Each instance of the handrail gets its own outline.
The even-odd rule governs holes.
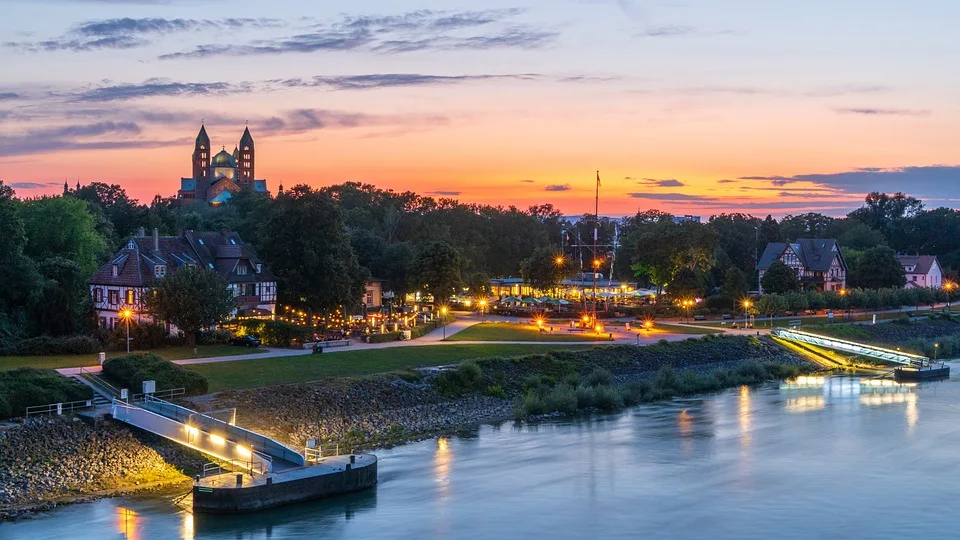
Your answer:
[[[100,386],[102,390],[105,390],[112,398],[118,398],[122,395],[120,391],[101,377],[81,366],[79,373],[80,376],[86,378],[92,383]]]
[[[89,408],[93,406],[93,400],[81,400],[69,402],[54,403],[43,405],[25,407],[25,411],[24,420],[28,419],[31,415],[54,414],[61,414],[65,412],[72,412],[76,410]]]
[[[151,394],[134,394],[132,400],[135,402],[142,401],[146,401],[146,397],[149,396],[154,399],[162,401],[162,398],[168,398],[185,395],[185,388],[176,388],[158,391]]]
[[[889,349],[873,345],[863,344],[843,339],[790,329],[776,328],[771,332],[774,337],[828,348],[902,364],[915,365],[929,365],[930,359],[924,356]]]

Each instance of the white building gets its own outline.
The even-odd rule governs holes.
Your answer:
[[[122,322],[120,311],[129,308],[134,312],[136,321],[160,322],[144,312],[141,298],[154,282],[181,268],[192,266],[203,266],[218,272],[237,299],[237,309],[233,315],[248,316],[273,316],[276,311],[277,286],[275,277],[235,232],[201,232],[187,231],[177,236],[160,236],[156,228],[151,237],[147,237],[141,228],[139,235],[134,237],[106,264],[101,267],[88,281],[91,296],[102,327],[113,329]]]
[[[907,287],[920,287],[941,288],[943,283],[943,277],[942,268],[936,256],[921,255],[917,256],[899,255],[898,258],[904,269]]]

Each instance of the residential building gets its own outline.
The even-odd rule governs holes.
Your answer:
[[[839,245],[835,239],[799,239],[792,243],[768,243],[757,265],[760,281],[773,262],[778,260],[796,271],[803,288],[822,291],[837,291],[845,289],[847,268],[843,259]],[[760,292],[763,292],[761,283]]]
[[[691,223],[701,223],[701,216],[689,215],[673,215],[672,219],[674,223],[678,224],[690,222]]]
[[[236,298],[238,306],[232,315],[252,317],[271,317],[276,313],[277,291],[276,279],[266,266],[235,232],[200,232],[188,231],[175,236],[160,236],[157,229],[148,237],[141,228],[138,235],[130,238],[126,245],[93,275],[88,281],[92,298],[101,326],[111,329],[121,323],[120,311],[129,308],[134,312],[136,321],[161,322],[144,312],[142,298],[155,282],[182,268],[197,266],[209,268],[219,273]]]
[[[180,199],[206,201],[213,205],[218,205],[230,199],[233,194],[245,189],[257,192],[267,193],[266,179],[255,179],[255,144],[248,128],[245,129],[238,144],[230,155],[224,148],[216,155],[212,154],[211,143],[203,125],[195,139],[195,148],[191,158],[193,174],[191,178],[181,178],[181,187],[177,194]]]
[[[899,260],[904,269],[906,280],[906,287],[922,287],[941,288],[943,284],[943,275],[942,268],[936,256],[926,255],[898,255]]]

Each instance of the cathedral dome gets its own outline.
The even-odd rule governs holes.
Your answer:
[[[211,167],[231,167],[235,168],[237,166],[234,157],[224,150],[222,150],[213,157],[211,163]]]

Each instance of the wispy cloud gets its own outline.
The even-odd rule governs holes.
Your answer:
[[[572,187],[568,184],[552,184],[545,187],[545,191],[552,192],[556,192],[569,191]]]
[[[156,78],[140,83],[131,83],[103,86],[81,91],[74,94],[73,99],[80,102],[97,102],[118,101],[160,96],[177,96],[224,95],[250,92],[250,83],[230,83],[222,82],[200,83],[179,82]]]
[[[522,183],[535,183],[535,181],[531,179],[524,179],[519,181]]]
[[[692,35],[698,34],[699,32],[697,28],[691,26],[679,25],[666,25],[664,26],[658,26],[649,28],[642,32],[642,35],[649,37],[674,37]]]
[[[682,187],[686,185],[684,182],[676,179],[664,179],[643,178],[639,179],[636,179],[636,183],[640,185],[654,187]],[[628,181],[633,179],[628,177]]]
[[[32,190],[33,189],[41,189],[53,186],[59,186],[59,183],[51,182],[40,183],[34,182],[14,182],[7,184],[7,186],[16,189]]]
[[[438,75],[407,73],[405,74],[373,74],[342,76],[317,76],[310,79],[297,78],[278,81],[283,87],[324,87],[336,90],[365,90],[392,87],[446,85],[469,82],[493,80],[542,80],[544,76],[537,74],[505,74],[495,75],[491,74],[471,75]]]
[[[283,22],[277,19],[257,18],[227,18],[215,20],[206,19],[160,18],[115,18],[82,22],[60,36],[52,39],[36,41],[6,42],[6,46],[30,52],[53,51],[65,51],[82,52],[100,49],[129,49],[151,44],[149,37],[182,32],[276,27],[283,26]]]
[[[928,110],[908,109],[890,108],[839,108],[834,110],[841,114],[850,114],[872,116],[928,116],[931,112]]]
[[[0,92],[0,101],[14,100],[19,99],[22,97],[20,94],[13,92]]]
[[[433,195],[444,196],[460,196],[462,192],[458,191],[434,191],[429,193]]]
[[[285,37],[252,41],[242,44],[207,43],[189,50],[161,55],[161,59],[199,58],[223,55],[237,56],[360,50],[391,54],[428,50],[451,50],[464,49],[479,50],[499,48],[530,49],[548,45],[557,38],[558,32],[508,23],[511,19],[524,11],[517,9],[492,9],[468,11],[441,11],[423,10],[388,16],[346,16],[333,22],[316,25],[305,32]]]
[[[817,174],[803,174],[791,176],[743,176],[740,180],[769,182],[774,188],[756,187],[746,189],[779,191],[784,186],[789,186],[784,192],[799,197],[801,193],[818,193],[822,196],[860,195],[872,191],[891,192],[908,192],[917,197],[935,197],[960,198],[960,165],[934,165],[891,168],[863,167],[844,172]],[[797,183],[813,184],[817,187],[796,187]]]
[[[681,202],[698,201],[710,200],[714,198],[705,196],[677,193],[629,193],[628,195],[633,198],[663,201]]]

